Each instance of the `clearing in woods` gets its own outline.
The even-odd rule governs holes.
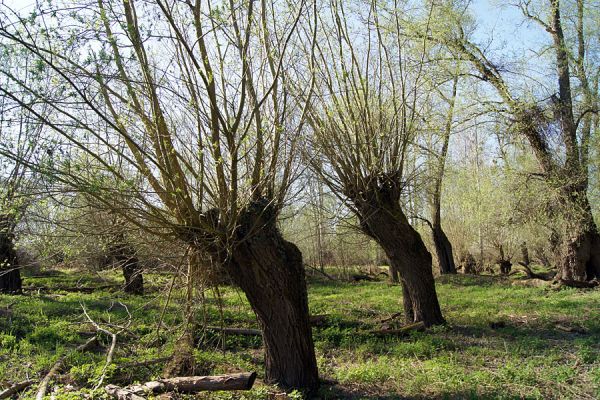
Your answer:
[[[406,337],[376,337],[369,330],[400,326],[402,318],[395,318],[382,325],[381,321],[402,310],[400,286],[379,282],[354,283],[309,278],[310,311],[312,315],[327,314],[327,319],[313,328],[322,386],[320,398],[421,399],[429,398],[510,399],[594,399],[600,397],[600,290],[551,289],[514,286],[509,278],[457,275],[437,278],[437,288],[448,325],[421,332],[412,332]],[[88,293],[66,291],[52,288],[76,286],[96,287],[118,282],[118,276],[108,272],[96,276],[73,270],[56,270],[43,277],[25,277],[27,287],[46,287],[46,290],[27,291],[25,296],[0,296],[0,385],[4,388],[13,383],[30,378],[41,379],[59,357],[88,339],[94,330],[83,314],[82,304],[93,320],[110,330],[130,321],[129,327],[119,334],[113,362],[105,371],[104,383],[126,384],[137,381],[143,382],[161,375],[164,362],[130,368],[141,361],[158,359],[170,354],[182,328],[183,291],[175,290],[162,319],[161,328],[157,336],[157,324],[165,304],[168,276],[152,275],[145,296],[129,296],[109,287]],[[207,393],[194,398],[271,398],[276,388],[262,383],[263,363],[260,337],[222,334],[199,328],[196,335],[196,374],[214,374],[242,371],[258,371],[259,377],[252,391],[241,393]],[[77,399],[91,392],[103,372],[109,337],[103,334],[98,349],[68,355],[63,371],[50,386],[56,399]],[[197,319],[210,326],[256,328],[256,320],[241,291],[228,287],[221,287],[218,296],[215,290],[206,291],[203,303],[196,306]],[[34,385],[22,398],[34,397]],[[103,398],[103,389],[96,389],[94,398]]]

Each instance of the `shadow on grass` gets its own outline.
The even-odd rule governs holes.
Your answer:
[[[315,275],[316,276],[307,276],[307,283],[309,287],[316,288],[339,288],[350,287],[358,285],[378,285],[399,286],[399,284],[394,283],[390,282],[387,278],[379,278],[374,281],[358,281],[348,280],[342,277],[338,277],[334,280],[328,279],[324,277]]]
[[[458,286],[469,287],[469,286],[486,287],[497,285],[510,285],[510,277],[499,275],[483,275],[461,274],[447,274],[436,277],[436,283],[451,284]]]
[[[407,396],[403,396],[393,393],[382,393],[380,389],[375,388],[371,389],[367,388],[343,386],[336,384],[326,382],[323,383],[319,393],[319,399],[328,400],[338,399],[351,400],[359,400],[357,399],[372,400],[378,399],[385,400],[451,400],[458,399],[465,400],[469,399],[476,400],[509,399],[514,399],[523,398],[519,393],[510,393],[510,390],[481,392],[474,389],[468,390],[444,392],[440,394],[432,396],[423,395]]]

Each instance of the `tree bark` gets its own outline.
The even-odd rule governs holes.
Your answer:
[[[399,274],[398,270],[394,264],[393,266],[391,262],[389,262],[390,280],[393,283],[397,283],[401,280],[399,278]]]
[[[439,264],[440,272],[442,274],[457,274],[456,267],[454,262],[452,246],[440,224],[433,224],[433,230],[432,228],[434,246]]]
[[[404,280],[402,280],[402,290],[403,300],[404,318],[406,323],[411,323],[415,321],[415,315],[411,297],[409,291],[409,289]]]
[[[571,217],[567,216],[568,222],[562,240],[561,260],[559,265],[557,278],[566,282],[575,281],[583,282],[591,280],[596,278],[600,278],[600,236],[596,225],[593,218],[585,192],[583,192],[583,198],[578,196],[572,200],[573,207],[583,206],[582,215]]]
[[[0,215],[0,293],[17,294],[21,293],[22,289],[22,282],[17,254],[14,248],[14,242],[13,225],[10,215]]]
[[[125,242],[123,235],[118,235],[116,244],[112,247],[111,252],[115,260],[121,268],[122,270],[125,282],[123,290],[127,293],[137,295],[141,295],[144,293],[143,280],[143,273],[138,259],[135,254],[135,250],[130,245]]]
[[[372,237],[379,243],[386,253],[393,267],[398,270],[402,281],[405,316],[407,322],[422,322],[427,326],[444,323],[436,292],[432,269],[432,258],[419,234],[409,223],[400,206],[396,196],[388,197],[384,190],[371,199],[377,199],[373,205],[362,205],[360,212],[361,227],[366,234]]]
[[[237,285],[245,292],[250,304],[257,316],[262,331],[265,350],[265,362],[266,366],[265,381],[277,384],[284,389],[298,389],[308,394],[315,392],[319,387],[318,373],[309,315],[307,292],[301,251],[292,243],[284,240],[276,225],[275,212],[257,202],[243,213],[237,232],[237,242],[231,250],[229,257],[223,258],[223,265],[233,281]]]
[[[456,274],[456,267],[454,262],[452,245],[442,228],[441,221],[441,206],[442,184],[445,171],[445,166],[448,150],[450,136],[452,132],[452,123],[454,115],[454,110],[457,93],[458,77],[457,73],[453,79],[452,95],[449,99],[449,106],[446,118],[442,148],[439,157],[437,169],[437,173],[434,180],[434,189],[432,203],[433,218],[432,225],[432,236],[441,274]]]

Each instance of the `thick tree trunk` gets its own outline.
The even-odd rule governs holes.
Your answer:
[[[397,201],[389,201],[377,207],[373,206],[363,208],[361,212],[361,228],[378,242],[384,250],[394,268],[398,270],[402,281],[405,315],[407,322],[423,322],[428,326],[444,323],[436,292],[432,269],[432,258],[425,246],[420,235],[409,223]]]
[[[284,240],[275,224],[275,215],[269,215],[269,210],[259,209],[255,211],[250,209],[243,218],[237,231],[238,241],[224,262],[224,266],[231,278],[245,293],[257,317],[263,334],[266,370],[265,380],[270,383],[275,383],[285,389],[298,389],[308,394],[315,392],[319,386],[318,373],[309,315],[307,292],[301,251],[293,244]]]
[[[10,218],[4,215],[5,216],[0,216],[0,293],[19,294],[22,290],[22,281],[20,273],[20,268],[17,255],[14,247],[12,230]]]
[[[390,262],[389,263],[390,281],[393,283],[397,283],[400,281],[399,277],[399,273],[397,267]]]
[[[140,295],[144,294],[143,279],[143,273],[138,259],[135,254],[135,250],[127,244],[125,244],[121,237],[113,247],[111,250],[113,256],[122,270],[125,282],[123,290],[127,293],[131,294]]]
[[[559,268],[558,278],[565,281],[585,281],[600,278],[600,236],[597,231],[595,225],[588,227],[584,226],[576,228],[567,233],[563,240],[563,250],[562,259]]]
[[[453,255],[452,245],[442,228],[440,224],[434,224],[432,228],[433,240],[441,274],[455,274],[457,273]]]
[[[130,294],[141,295],[144,293],[143,280],[143,274],[139,264],[139,260],[134,256],[132,256],[122,261],[122,269],[125,281],[124,292]]]
[[[561,256],[557,278],[564,281],[585,281],[600,277],[600,235],[592,214],[585,187],[581,186],[566,193],[565,197],[568,202],[566,206],[567,213],[564,217],[567,221],[566,230],[562,237]]]
[[[404,280],[402,280],[402,290],[403,300],[404,318],[406,323],[413,323],[415,320],[415,316],[411,297],[409,291],[409,289]]]

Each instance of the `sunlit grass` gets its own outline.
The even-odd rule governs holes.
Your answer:
[[[380,326],[380,320],[402,310],[401,287],[383,282],[351,283],[311,280],[308,285],[311,314],[328,314],[328,325],[313,329],[321,377],[328,382],[322,389],[322,398],[387,398],[592,399],[600,397],[600,291],[566,289],[560,291],[514,286],[504,278],[460,276],[438,278],[437,290],[448,325],[413,334],[405,338],[377,338],[367,332]],[[0,310],[11,304],[11,314],[0,319],[0,384],[42,376],[62,353],[85,341],[92,329],[83,316],[82,304],[96,321],[123,325],[131,312],[132,320],[128,332],[120,337],[113,367],[109,370],[107,382],[142,381],[160,376],[161,366],[155,365],[132,371],[121,371],[118,366],[132,362],[157,358],[169,354],[183,327],[183,294],[180,289],[174,290],[159,333],[156,328],[166,300],[166,288],[157,285],[143,297],[129,296],[117,291],[100,291],[89,294],[60,292],[31,292],[25,296],[0,296]],[[253,369],[262,374],[263,366],[260,338],[244,337],[226,337],[205,331],[195,353],[199,366],[211,374]],[[256,327],[256,320],[241,291],[231,288],[220,288],[220,299],[213,290],[205,292],[204,300],[196,303],[197,320],[213,325]],[[89,390],[101,374],[105,348],[101,347],[96,351],[69,356],[65,373],[58,381],[63,388],[57,399],[80,398],[78,393],[67,393],[67,384]],[[94,284],[98,278],[75,271],[64,271],[56,276],[26,279],[26,285],[63,286],[84,282]],[[272,388],[259,383],[245,398],[267,398]],[[557,325],[581,328],[585,333],[567,332],[557,329]],[[109,274],[101,278],[111,282],[119,282],[119,276]],[[231,398],[237,394],[204,394],[216,398]],[[102,337],[102,345],[108,345],[108,338]]]

